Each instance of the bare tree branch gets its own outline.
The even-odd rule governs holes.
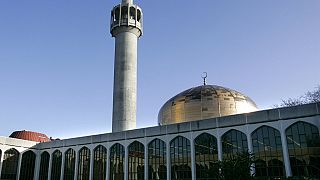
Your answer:
[[[320,102],[320,85],[318,85],[315,89],[314,91],[309,91],[304,94],[304,95],[297,98],[291,98],[284,100],[282,98],[282,102],[279,104],[273,106],[277,108],[280,107],[287,107],[300,105],[304,104]]]

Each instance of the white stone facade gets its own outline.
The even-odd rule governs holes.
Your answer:
[[[287,146],[285,130],[294,123],[299,122],[305,122],[316,126],[319,131],[320,125],[320,121],[319,104],[309,104],[295,107],[266,110],[250,113],[211,119],[185,123],[139,129],[128,131],[90,136],[56,141],[36,144],[36,143],[28,141],[2,137],[0,138],[1,160],[0,167],[1,169],[4,153],[7,149],[14,148],[20,152],[19,163],[19,168],[21,163],[21,155],[25,152],[29,150],[33,151],[36,155],[36,162],[34,180],[38,179],[40,160],[41,153],[47,151],[51,156],[54,151],[59,150],[62,152],[62,167],[64,167],[65,159],[64,153],[71,148],[76,151],[75,176],[76,179],[79,156],[79,150],[84,147],[89,148],[91,153],[90,164],[90,179],[93,179],[93,153],[96,146],[101,145],[107,149],[107,164],[106,179],[109,179],[110,171],[110,163],[109,159],[111,146],[118,143],[124,146],[125,152],[125,156],[124,179],[128,180],[128,146],[133,142],[137,141],[143,144],[145,149],[144,153],[144,176],[146,180],[148,179],[148,144],[153,140],[157,138],[165,142],[167,149],[167,180],[171,177],[170,173],[171,169],[170,160],[170,143],[176,136],[182,136],[190,140],[191,146],[191,161],[192,179],[195,180],[196,178],[194,139],[202,133],[207,133],[212,135],[217,138],[218,154],[219,160],[222,160],[222,148],[221,139],[222,135],[232,129],[238,130],[246,134],[248,141],[248,148],[252,153],[252,148],[251,134],[258,128],[262,126],[272,127],[280,132],[283,151],[283,158],[286,176],[292,176]],[[52,158],[50,158],[49,169],[49,175],[51,171]],[[61,168],[61,179],[63,179],[63,168]],[[19,169],[17,177],[19,177]],[[48,179],[50,180],[50,174]]]

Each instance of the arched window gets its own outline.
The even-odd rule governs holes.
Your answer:
[[[286,135],[291,167],[293,176],[304,176],[320,178],[320,144],[319,131],[317,127],[311,124],[303,122],[297,122],[289,127],[286,131]]]
[[[121,19],[123,20],[127,20],[128,18],[128,6],[122,6],[121,9]]]
[[[136,20],[134,19],[136,19],[136,11],[135,7],[130,7],[130,19]]]
[[[266,126],[262,126],[254,131],[252,134],[252,141],[253,149],[255,160],[255,177],[283,177],[285,173],[284,169],[281,138],[279,131],[271,127]]]
[[[34,176],[35,164],[36,156],[34,152],[32,151],[28,151],[24,153],[23,153],[22,157],[20,173],[20,177],[19,180],[33,180]]]
[[[125,155],[125,151],[124,147],[120,144],[116,143],[110,149],[110,180],[124,180],[124,165]]]
[[[248,145],[247,138],[245,134],[237,130],[232,129],[224,134],[221,139],[222,143],[223,159],[227,159],[239,153],[247,152],[248,150]]]
[[[120,17],[120,8],[118,7],[116,7],[114,13],[114,21],[119,21]]]
[[[100,145],[94,149],[94,156],[93,173],[93,180],[105,180],[106,178],[106,173],[107,155],[107,150],[104,146]]]
[[[75,160],[76,154],[74,150],[73,149],[69,149],[65,152],[65,156],[64,173],[64,180],[74,180],[75,168]]]
[[[153,180],[166,180],[167,178],[167,172],[166,150],[166,146],[165,142],[159,139],[155,139],[149,143],[148,148],[148,162],[149,166],[148,169],[149,175],[148,179]]]
[[[52,160],[51,175],[51,180],[60,180],[61,172],[62,156],[62,155],[61,151],[57,150],[53,152],[52,156]]]
[[[112,9],[111,14],[111,25],[114,21],[115,23],[114,11]]]
[[[77,179],[80,180],[89,180],[90,166],[90,151],[87,147],[83,147],[79,152],[79,157],[78,170],[78,174]]]
[[[17,176],[17,172],[19,156],[19,152],[15,149],[13,148],[4,152],[4,156],[2,168],[1,179],[10,180],[16,180]]]
[[[219,169],[216,168],[216,164],[215,164],[218,160],[217,141],[215,137],[207,133],[204,133],[200,135],[194,140],[195,144],[195,150],[196,170],[196,179],[203,180],[212,179],[216,176],[215,172]]]
[[[144,180],[144,145],[141,143],[137,141],[135,141],[129,145],[128,150],[128,164],[129,162],[128,169],[128,179],[133,180]]]
[[[181,136],[178,136],[170,142],[170,150],[171,170],[171,179],[174,180],[188,180],[192,178],[191,167],[191,151],[190,142],[188,139]]]
[[[47,180],[48,178],[48,171],[49,167],[50,155],[49,153],[45,151],[45,153],[44,151],[41,155],[40,168],[39,176],[39,180]]]
[[[138,8],[137,13],[137,21],[140,22],[141,22],[141,12]]]

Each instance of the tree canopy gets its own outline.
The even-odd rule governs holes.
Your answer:
[[[320,85],[319,85],[312,91],[308,91],[303,95],[296,98],[282,99],[282,102],[278,105],[273,105],[276,107],[287,107],[300,105],[304,104],[320,102]]]

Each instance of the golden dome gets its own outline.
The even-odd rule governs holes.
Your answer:
[[[229,89],[224,87],[213,85],[204,85],[189,89],[175,96],[166,102],[162,107],[159,112],[158,117],[158,123],[162,125],[199,120],[230,115],[250,112],[258,110],[256,104],[249,97],[242,94],[234,90]]]

